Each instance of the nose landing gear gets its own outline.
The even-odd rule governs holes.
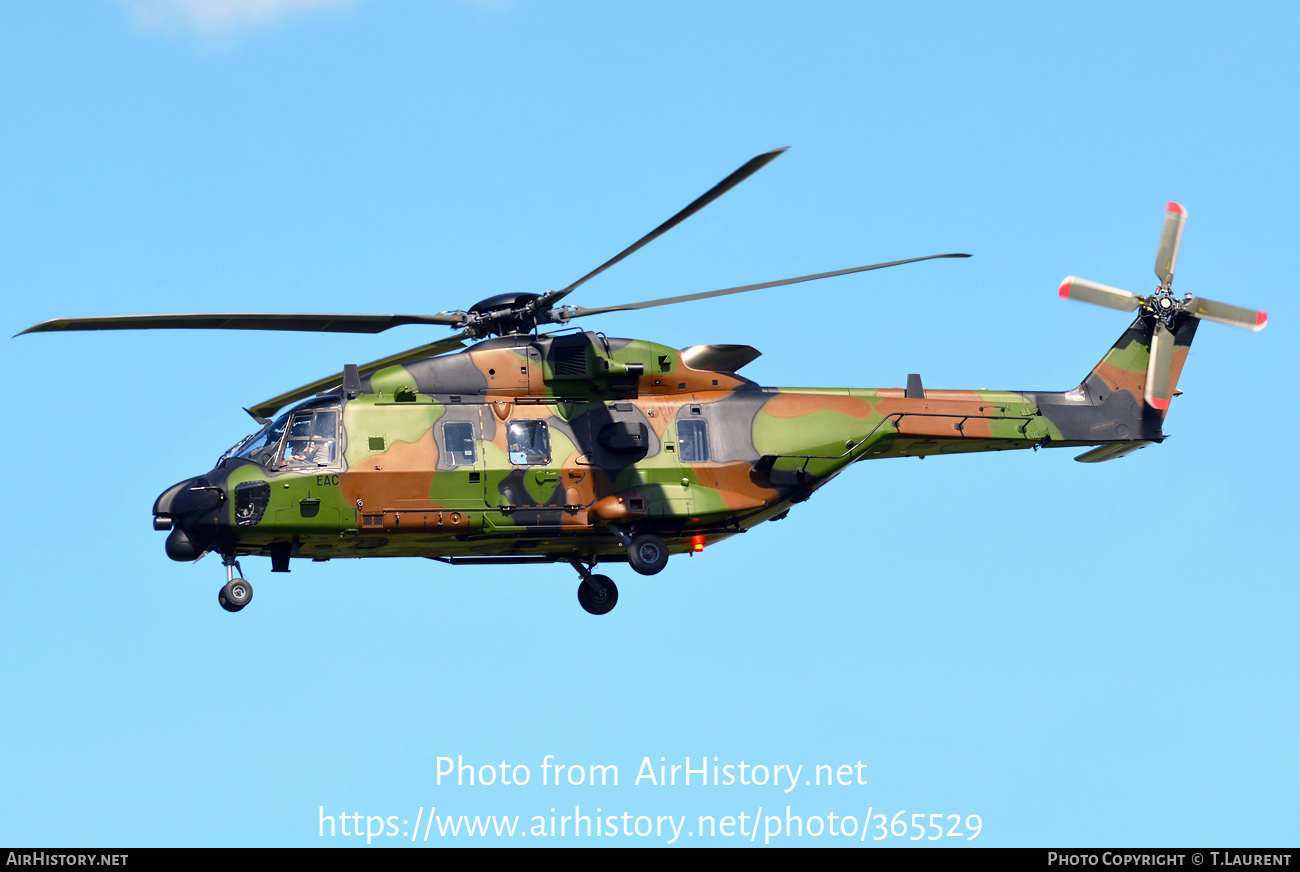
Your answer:
[[[242,577],[242,569],[233,557],[222,557],[226,568],[228,581],[219,591],[218,601],[222,608],[229,612],[237,612],[244,608],[252,599],[253,591],[251,584]],[[238,569],[239,575],[234,574]]]
[[[570,562],[582,577],[577,593],[578,600],[583,609],[594,615],[605,615],[614,608],[618,599],[618,591],[616,585],[608,576],[592,574],[580,561],[575,560]]]

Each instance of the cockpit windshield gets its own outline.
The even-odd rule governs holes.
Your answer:
[[[242,440],[222,456],[221,461],[231,457],[247,460],[272,470],[329,466],[334,466],[342,462],[339,448],[341,417],[338,402],[319,399],[305,403],[275,419],[258,431]]]
[[[230,450],[227,455],[252,461],[264,466],[270,466],[276,455],[278,447],[289,420],[289,415],[285,414],[264,426],[261,430],[247,437]]]

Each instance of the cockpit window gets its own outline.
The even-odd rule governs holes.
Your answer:
[[[269,423],[256,433],[244,439],[231,453],[235,457],[249,460],[262,465],[268,465],[276,456],[279,444],[289,420],[289,415],[285,414]]]
[[[288,430],[288,435],[280,458],[279,467],[283,468],[331,466],[338,460],[339,412],[337,408],[313,409],[294,411]]]
[[[510,462],[515,465],[546,464],[550,462],[550,450],[548,429],[545,421],[529,420],[511,421],[507,429]]]

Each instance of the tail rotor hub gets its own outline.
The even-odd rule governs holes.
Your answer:
[[[1163,288],[1147,297],[1143,308],[1170,326],[1176,316],[1182,312],[1184,301],[1177,299],[1167,290]]]

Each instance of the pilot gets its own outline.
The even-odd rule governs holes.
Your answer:
[[[332,440],[316,437],[307,440],[293,443],[290,449],[291,453],[288,458],[289,462],[311,465],[321,465],[330,463],[332,459]]]

